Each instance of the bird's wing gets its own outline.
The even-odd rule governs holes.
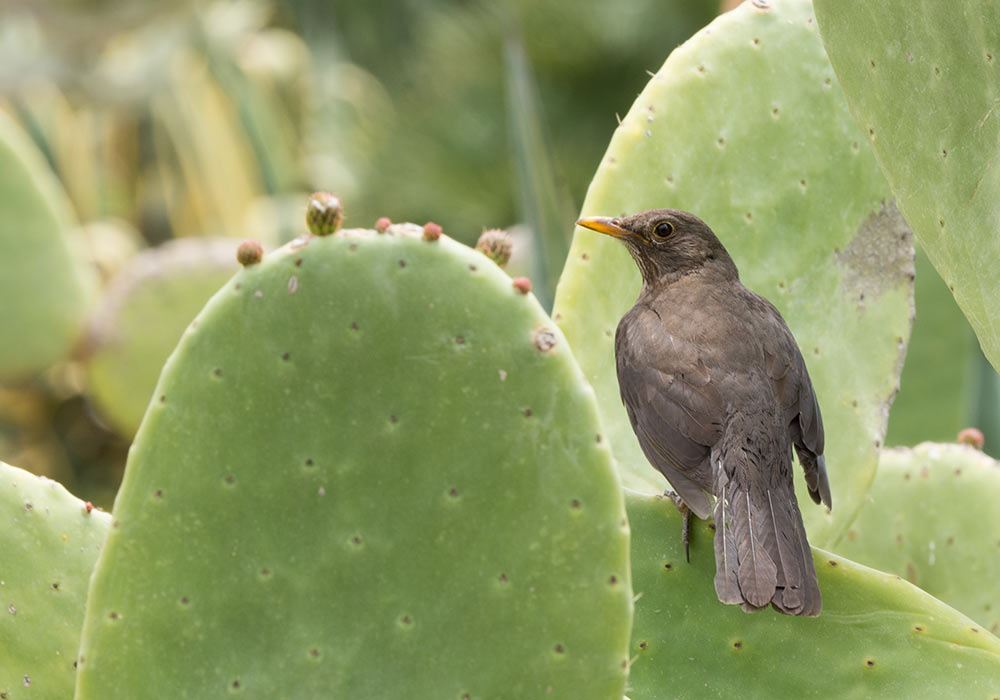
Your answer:
[[[642,449],[647,458],[664,475],[686,504],[701,518],[709,517],[712,507],[707,494],[711,494],[712,478],[709,451],[721,434],[721,419],[724,414],[724,402],[705,365],[690,346],[646,355],[642,347],[628,342],[620,333],[615,343],[621,396]],[[659,337],[669,344],[674,339]]]
[[[792,334],[776,309],[765,300],[771,311],[767,322],[770,326],[764,334],[764,356],[765,366],[792,434],[793,443],[804,471],[810,495],[815,502],[831,506],[830,489],[823,456],[825,439],[821,413],[802,355]]]

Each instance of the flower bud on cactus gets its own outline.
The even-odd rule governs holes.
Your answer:
[[[259,263],[263,256],[263,249],[261,243],[255,240],[244,240],[238,247],[236,255],[238,261],[242,266],[247,267]]]
[[[391,225],[391,220],[387,217],[382,216],[378,219],[375,224],[375,228],[378,233],[385,233]]]
[[[495,262],[498,266],[502,268],[506,265],[510,258],[512,253],[512,240],[509,234],[505,231],[501,229],[491,229],[485,231],[479,238],[476,244],[475,248]]]
[[[531,290],[531,283],[529,279],[525,277],[519,277],[513,280],[512,284],[514,288],[523,294],[528,294]]]
[[[423,228],[423,238],[427,241],[435,241],[439,239],[442,233],[442,227],[434,222],[427,222]]]
[[[967,427],[959,432],[957,438],[957,443],[968,445],[974,447],[975,449],[982,450],[984,445],[984,436],[982,432],[976,428],[972,427]]]
[[[328,192],[316,192],[310,196],[307,207],[306,219],[308,228],[311,233],[321,236],[332,234],[339,229],[343,221],[343,207],[339,198]]]

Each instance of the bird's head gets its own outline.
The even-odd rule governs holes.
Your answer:
[[[738,277],[735,265],[720,241],[708,226],[696,216],[684,211],[672,209],[654,209],[619,218],[593,217],[580,219],[576,224],[616,238],[622,241],[638,265],[647,286],[669,283],[687,274],[704,270],[716,271],[726,276]]]

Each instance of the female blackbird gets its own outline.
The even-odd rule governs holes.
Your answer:
[[[719,600],[751,612],[770,605],[785,614],[817,616],[821,609],[821,598],[811,554],[793,488],[791,449],[794,445],[813,501],[831,506],[830,489],[823,456],[824,436],[820,411],[801,353],[783,318],[770,302],[741,285],[735,263],[710,228],[692,213],[660,208],[623,218],[586,217],[577,224],[621,239],[640,269],[644,283],[635,305],[619,322],[615,343],[617,371],[622,400],[645,457],[669,480],[685,518],[685,539],[689,512],[706,519],[714,510],[716,567],[715,586]]]

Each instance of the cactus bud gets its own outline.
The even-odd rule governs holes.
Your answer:
[[[254,265],[261,261],[263,254],[263,248],[260,242],[255,240],[245,240],[238,246],[236,256],[237,260],[242,266],[246,267]]]
[[[512,240],[509,234],[505,231],[501,229],[491,229],[485,231],[479,238],[476,244],[475,248],[495,262],[499,267],[503,268],[510,259],[512,251]]]
[[[375,228],[378,233],[385,233],[391,225],[391,220],[387,217],[382,216],[378,219],[375,224]]]
[[[963,444],[971,446],[978,450],[982,450],[984,445],[984,436],[982,432],[976,428],[972,427],[967,427],[960,431],[957,437],[957,442]]]
[[[423,228],[423,238],[427,241],[435,241],[439,239],[442,233],[442,227],[434,222],[427,222]]]
[[[529,279],[525,277],[518,277],[513,280],[513,287],[517,290],[523,294],[528,294],[531,290],[531,283]]]
[[[306,220],[309,231],[316,235],[323,236],[331,234],[340,228],[343,221],[343,207],[339,198],[328,192],[317,192],[310,195],[307,207]]]

